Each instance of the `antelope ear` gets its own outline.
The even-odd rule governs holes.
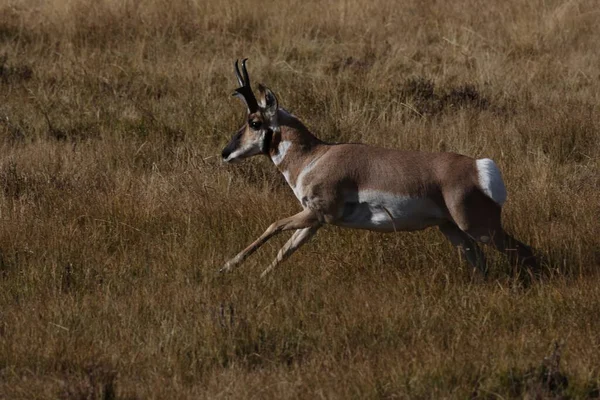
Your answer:
[[[275,116],[277,112],[278,108],[278,102],[276,97],[274,93],[268,88],[261,84],[260,83],[258,87],[259,91],[259,105],[262,110],[264,114],[267,118],[271,118]]]

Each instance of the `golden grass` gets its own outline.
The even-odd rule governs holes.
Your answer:
[[[365,1],[165,1],[8,0],[0,9],[0,398],[459,398],[586,397],[599,394],[600,380],[600,134],[599,12],[595,1]],[[545,256],[546,279],[525,288],[500,256],[493,258],[491,278],[481,283],[436,230],[390,235],[326,228],[266,280],[257,278],[286,238],[275,238],[233,274],[217,275],[216,270],[275,220],[299,210],[293,195],[267,159],[252,160],[238,166],[222,166],[217,155],[241,122],[244,108],[229,95],[236,86],[231,62],[248,55],[251,77],[272,87],[283,105],[301,117],[315,134],[328,141],[360,141],[404,149],[445,150],[492,158],[501,166],[510,193],[504,216],[508,229]]]

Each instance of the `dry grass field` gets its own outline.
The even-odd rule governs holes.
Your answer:
[[[258,1],[144,0],[3,0],[0,4],[0,399],[176,399],[216,398],[438,399],[575,398],[600,397],[600,17],[597,0],[459,1],[413,0]],[[543,259],[544,278],[530,283],[492,251],[491,275],[484,281],[466,265],[436,228],[414,233],[384,234],[327,227],[264,281],[259,276],[289,235],[283,234],[267,244],[234,273],[219,276],[216,270],[276,220],[301,208],[269,160],[259,157],[237,165],[222,165],[218,154],[245,119],[245,106],[229,95],[236,86],[232,61],[247,56],[254,83],[263,82],[276,92],[282,105],[299,116],[314,133],[326,141],[358,141],[385,146],[428,151],[445,150],[494,159],[502,170],[510,194],[503,217],[510,233],[535,247]]]

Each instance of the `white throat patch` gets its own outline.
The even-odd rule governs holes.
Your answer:
[[[277,167],[283,160],[292,144],[292,142],[291,141],[283,140],[278,144],[277,153],[272,156],[272,160]]]

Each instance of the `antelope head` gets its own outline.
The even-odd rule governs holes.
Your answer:
[[[240,87],[236,89],[233,95],[243,100],[247,107],[247,116],[245,124],[237,131],[222,152],[222,159],[226,162],[238,162],[244,159],[255,155],[262,154],[268,155],[274,131],[278,131],[277,118],[278,103],[276,97],[271,90],[259,84],[259,96],[258,101],[251,88],[250,79],[246,67],[247,58],[242,61],[242,69],[241,74],[239,68],[238,61],[235,62],[235,73]]]

